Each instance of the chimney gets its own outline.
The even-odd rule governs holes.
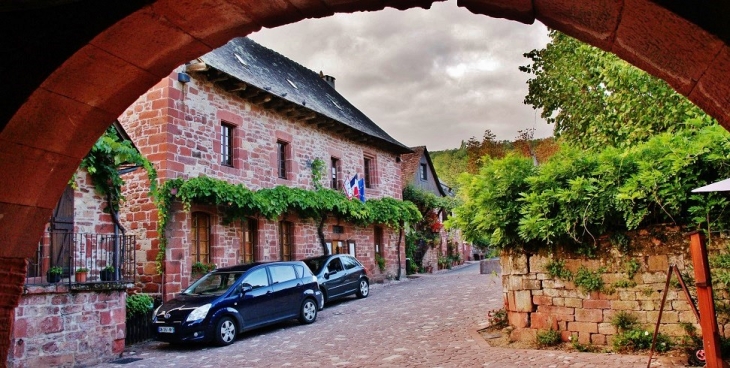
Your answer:
[[[335,89],[335,78],[329,75],[324,75],[322,71],[320,71],[319,76],[324,80],[334,89]]]

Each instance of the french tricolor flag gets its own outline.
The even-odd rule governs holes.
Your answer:
[[[349,199],[356,198],[365,203],[365,197],[364,178],[358,178],[357,172],[349,181],[345,179],[344,186],[345,192],[348,198]]]

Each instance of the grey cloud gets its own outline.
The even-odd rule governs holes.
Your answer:
[[[328,18],[306,21],[256,33],[251,38],[313,70],[334,76],[338,91],[397,140],[409,146],[426,145],[431,150],[454,148],[472,136],[480,138],[488,128],[500,139],[515,139],[518,130],[537,128],[536,137],[551,136],[551,128],[530,107],[521,104],[528,89],[525,83],[529,76],[518,71],[518,66],[528,63],[522,54],[536,48],[543,48],[548,39],[546,27],[538,24],[529,26],[514,22],[474,15],[451,2],[434,4],[430,10],[414,9],[403,12],[391,9],[373,13],[339,14]]]

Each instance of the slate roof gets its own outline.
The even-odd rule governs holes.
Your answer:
[[[383,148],[398,154],[412,152],[409,148],[393,138],[343,97],[318,74],[274,51],[262,46],[246,37],[233,39],[223,46],[205,55],[200,58],[205,64],[249,85],[265,91],[280,98],[320,114],[371,137]]]

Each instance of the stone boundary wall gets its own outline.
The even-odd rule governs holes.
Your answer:
[[[10,350],[7,361],[7,366],[12,368],[31,367],[56,367],[89,366],[113,359],[121,354],[125,346],[126,320],[126,290],[107,290],[103,292],[71,292],[67,285],[58,284],[49,286],[28,287],[15,310],[14,323],[11,333]]]
[[[562,340],[567,341],[571,338],[583,344],[610,345],[617,331],[611,324],[612,317],[619,311],[625,311],[635,315],[642,326],[652,332],[657,321],[669,264],[676,264],[681,271],[688,271],[693,277],[692,262],[689,253],[689,237],[682,235],[677,228],[664,227],[651,230],[642,230],[629,234],[630,243],[628,251],[624,253],[612,246],[609,239],[601,239],[600,253],[594,258],[579,257],[566,252],[560,246],[552,255],[546,252],[513,254],[502,254],[501,259],[504,299],[510,325],[514,328],[511,333],[512,340],[534,341],[537,331],[551,329],[560,331]],[[699,325],[681,289],[670,284],[659,331],[672,336],[682,336],[686,333],[679,323],[693,323],[699,332]],[[546,267],[554,260],[563,260],[565,268],[574,274],[582,265],[592,272],[605,267],[602,277],[606,290],[599,292],[584,292],[572,282],[551,277]],[[628,280],[626,264],[631,258],[641,266],[632,279]],[[726,324],[719,318],[719,331],[724,336],[730,336],[730,324]],[[636,287],[619,287],[614,284],[621,280],[636,282]],[[691,291],[694,285],[688,283]],[[717,245],[710,249],[720,249]]]

